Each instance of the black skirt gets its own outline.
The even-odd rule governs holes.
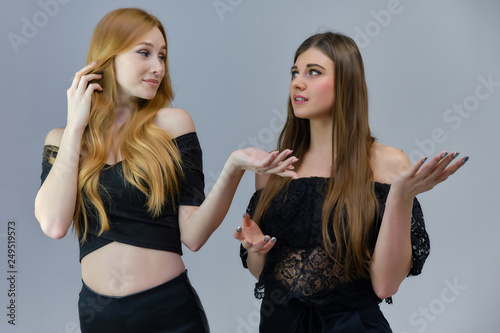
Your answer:
[[[205,313],[197,294],[191,285],[187,276],[187,272],[183,272],[181,275],[163,284],[135,294],[119,297],[108,296],[95,293],[83,283],[78,302],[81,332],[86,333],[119,333],[127,332],[150,333],[209,333],[209,327]]]
[[[274,333],[278,332],[297,333],[372,333],[390,333],[392,331],[387,321],[381,311],[378,304],[374,304],[368,307],[359,309],[342,311],[331,311],[327,306],[323,307],[317,307],[298,301],[285,304],[278,302],[274,302],[264,297],[260,311],[260,322],[259,333]]]

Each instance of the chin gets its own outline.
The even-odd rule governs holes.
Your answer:
[[[300,119],[310,119],[310,116],[305,112],[297,112],[295,109],[294,112],[295,117],[299,118]]]
[[[154,99],[156,95],[156,93],[152,94],[144,94],[140,96],[138,96],[136,97],[142,100],[146,100],[148,101]]]

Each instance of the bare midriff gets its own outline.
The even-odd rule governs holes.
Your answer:
[[[92,252],[84,257],[81,261],[82,278],[85,284],[91,289],[97,293],[110,296],[124,296],[136,293],[152,288],[168,281],[178,276],[186,270],[180,254],[172,252],[138,247],[122,243],[112,242]]]

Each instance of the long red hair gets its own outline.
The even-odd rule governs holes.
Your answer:
[[[165,74],[153,100],[136,100],[136,110],[120,130],[124,137],[119,143],[112,142],[112,128],[114,121],[114,113],[117,100],[117,83],[115,78],[114,65],[115,56],[128,50],[136,44],[144,34],[155,28],[159,29],[167,43],[165,31],[160,21],[149,13],[137,8],[121,8],[113,11],[104,16],[96,27],[90,45],[86,64],[98,61],[93,73],[103,73],[103,77],[99,82],[104,91],[93,93],[89,122],[84,132],[81,145],[81,158],[79,168],[77,201],[74,217],[74,226],[77,233],[84,241],[89,230],[88,215],[93,214],[100,222],[99,235],[109,229],[109,222],[105,212],[102,197],[107,194],[99,184],[99,175],[106,163],[107,157],[111,149],[118,148],[121,152],[124,175],[128,182],[135,186],[148,197],[147,207],[151,214],[158,215],[166,201],[174,202],[179,189],[179,177],[182,172],[179,152],[170,134],[154,125],[153,120],[160,109],[169,105],[174,98],[169,75],[167,57],[165,57]]]

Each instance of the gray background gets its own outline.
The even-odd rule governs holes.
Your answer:
[[[77,297],[81,285],[77,242],[71,235],[57,242],[43,235],[33,214],[33,201],[39,185],[41,155],[44,137],[50,129],[66,125],[66,92],[73,74],[83,66],[92,32],[97,22],[109,11],[119,7],[139,6],[157,15],[166,27],[169,45],[169,60],[176,97],[173,106],[187,109],[194,119],[204,152],[204,166],[208,193],[229,154],[236,148],[253,145],[268,150],[273,148],[283,121],[294,50],[305,38],[318,31],[335,30],[356,38],[364,58],[370,99],[371,124],[374,134],[382,143],[402,149],[414,160],[425,154],[432,156],[443,150],[458,150],[471,156],[469,164],[444,184],[420,196],[432,245],[432,251],[421,276],[405,279],[392,305],[383,304],[382,308],[396,333],[431,332],[498,332],[499,265],[498,236],[498,163],[500,84],[500,0],[446,0],[308,1],[259,1],[237,0],[205,1],[154,1],[2,0],[0,52],[1,139],[0,182],[0,332],[77,332]],[[213,333],[257,332],[258,303],[253,297],[254,278],[240,266],[237,243],[231,236],[253,191],[253,175],[249,173],[243,179],[224,222],[198,254],[185,249],[184,257],[192,282],[201,295]],[[16,326],[8,325],[7,223],[10,219],[16,222],[17,315]],[[25,38],[18,46],[11,42],[10,37]],[[482,83],[489,78],[494,84],[487,87]]]

